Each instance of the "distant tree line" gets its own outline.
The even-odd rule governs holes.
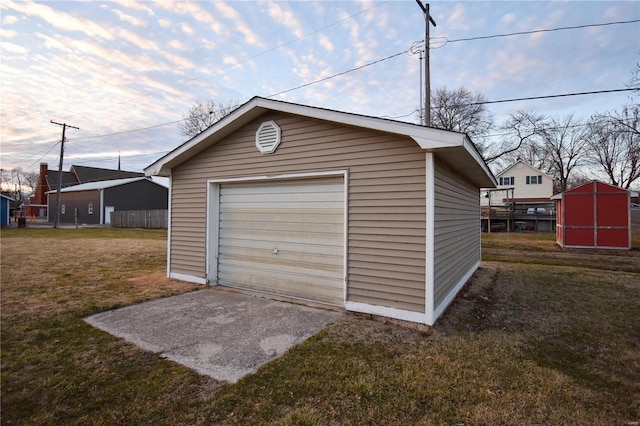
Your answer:
[[[28,196],[37,186],[39,178],[39,173],[26,171],[21,168],[14,168],[10,169],[0,169],[0,191],[5,195],[15,200],[17,205],[21,205],[25,201]]]

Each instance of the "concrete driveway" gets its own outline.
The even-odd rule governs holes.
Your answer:
[[[255,372],[260,366],[280,356],[290,348],[318,332],[327,325],[335,321],[341,316],[341,312],[313,308],[265,299],[248,295],[216,289],[207,288],[193,292],[143,303],[90,316],[84,320],[93,326],[133,343],[144,349],[158,353],[161,357],[169,359],[219,380],[234,383],[247,374]]]

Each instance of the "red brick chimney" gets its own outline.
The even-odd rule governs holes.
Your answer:
[[[50,190],[49,186],[48,186],[46,178],[48,173],[48,163],[40,163],[40,167],[38,184],[36,190],[36,204],[47,204],[46,192]]]

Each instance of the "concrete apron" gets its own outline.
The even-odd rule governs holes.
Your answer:
[[[247,374],[255,372],[260,366],[278,357],[295,345],[302,342],[339,318],[343,313],[265,299],[238,293],[209,288],[101,313],[85,318],[86,322],[100,329],[185,366],[214,379],[234,383]]]

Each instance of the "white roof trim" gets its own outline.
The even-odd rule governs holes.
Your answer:
[[[148,176],[153,175],[169,176],[171,168],[201,151],[199,144],[214,135],[213,143],[233,132],[234,130],[269,111],[277,111],[358,127],[407,136],[411,138],[424,150],[434,150],[459,147],[464,148],[477,162],[489,179],[497,185],[494,176],[471,141],[466,134],[397,121],[297,104],[267,99],[259,97],[255,97],[207,129],[148,166],[144,170]]]
[[[158,183],[153,181],[146,177],[138,177],[132,178],[121,179],[102,181],[92,182],[70,186],[61,189],[61,193],[72,192],[84,191],[91,190],[100,190],[127,184],[134,182],[143,180],[147,180],[157,185],[162,186],[162,185]],[[57,190],[46,191],[47,194],[53,193],[57,193]]]

